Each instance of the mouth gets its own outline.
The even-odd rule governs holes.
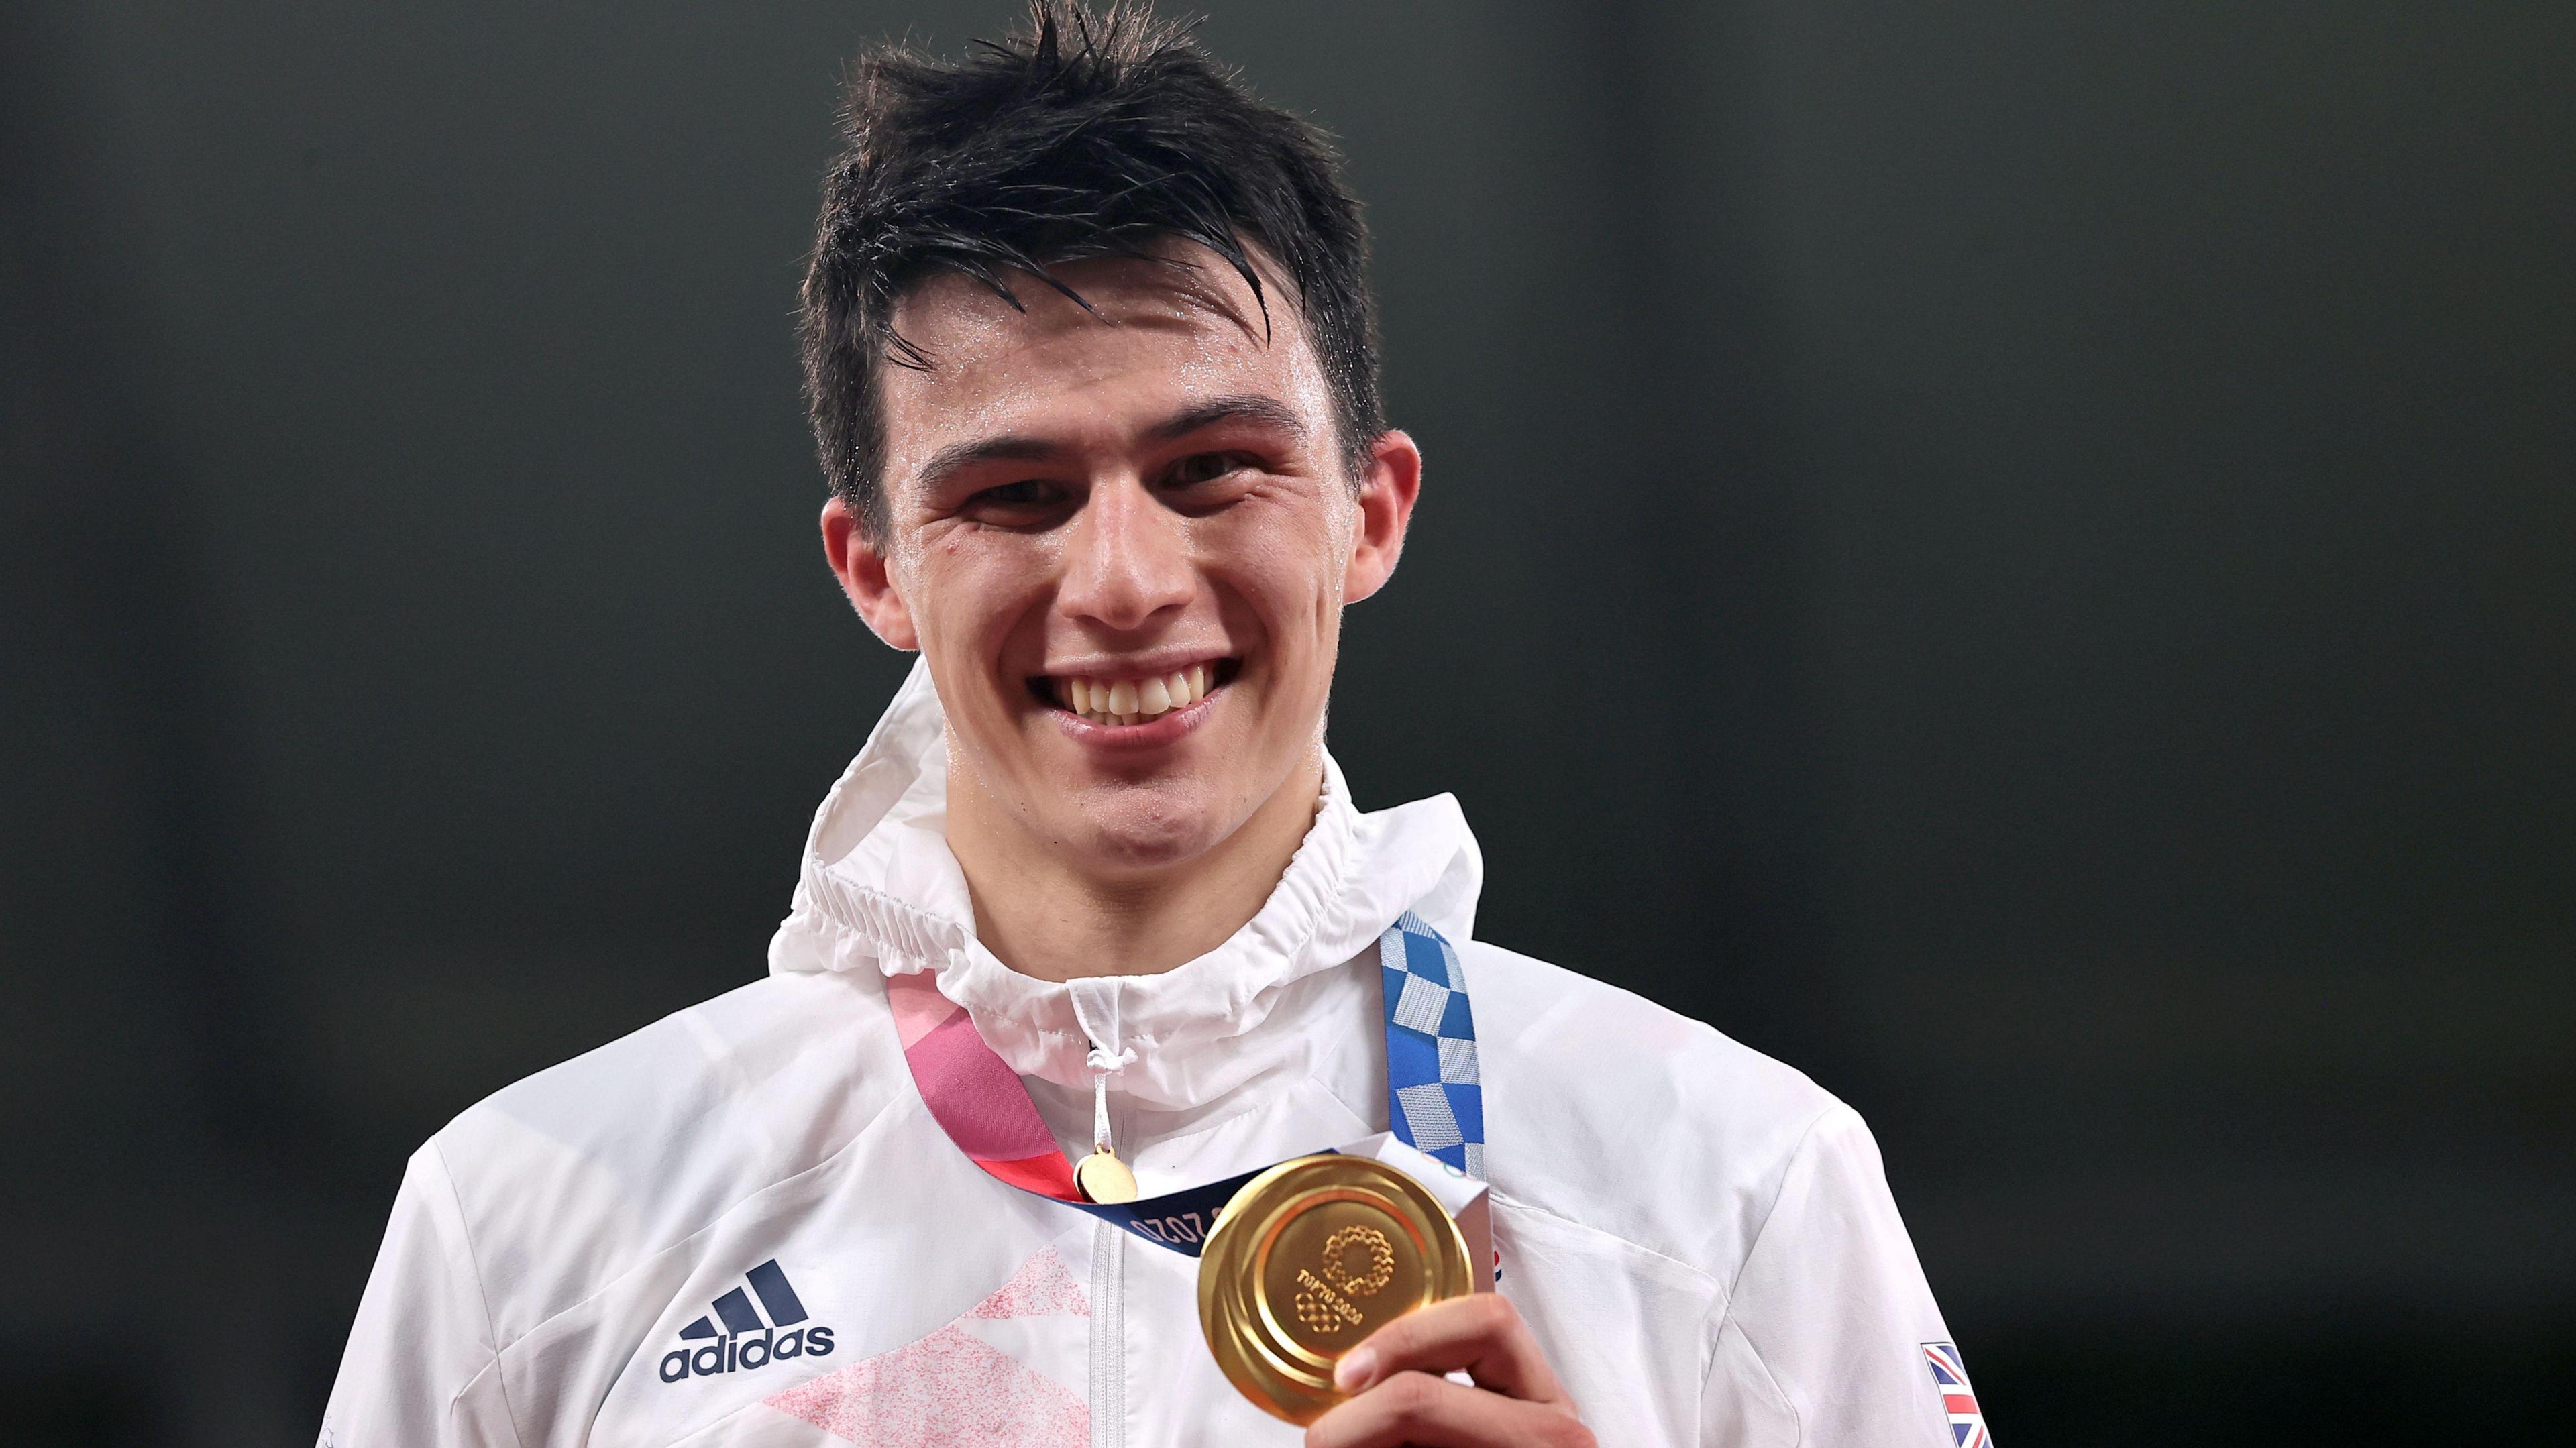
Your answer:
[[[1161,672],[1126,675],[1042,675],[1029,680],[1031,691],[1044,702],[1095,725],[1116,729],[1143,727],[1195,705],[1224,688],[1240,672],[1241,660],[1221,657]]]

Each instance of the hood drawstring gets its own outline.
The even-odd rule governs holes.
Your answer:
[[[1123,1016],[1123,996],[1131,981],[1122,977],[1078,977],[1067,982],[1071,1004],[1090,1047],[1085,1059],[1093,1078],[1095,1104],[1093,1150],[1074,1166],[1075,1183],[1083,1195],[1093,1202],[1126,1202],[1136,1200],[1138,1189],[1132,1171],[1115,1153],[1108,1107],[1108,1079],[1139,1059],[1136,1049],[1127,1042]]]
[[[1115,1155],[1108,1107],[1108,1085],[1110,1077],[1137,1061],[1137,1051],[1131,1046],[1114,1053],[1094,1044],[1087,1054],[1086,1064],[1094,1075],[1095,1108],[1093,1138],[1093,1151]]]
[[[1097,1202],[1124,1202],[1136,1199],[1137,1186],[1131,1170],[1115,1154],[1108,1104],[1108,1079],[1137,1060],[1137,1051],[1129,1046],[1114,1053],[1094,1043],[1086,1057],[1086,1064],[1093,1073],[1095,1105],[1093,1151],[1074,1167],[1076,1184],[1086,1197]]]

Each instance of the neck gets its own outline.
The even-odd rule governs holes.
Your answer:
[[[1158,974],[1215,949],[1257,913],[1280,879],[1315,819],[1322,779],[1321,752],[1312,755],[1229,837],[1189,859],[1142,869],[1105,868],[1067,854],[1061,844],[1039,838],[965,774],[951,751],[947,839],[969,885],[979,939],[998,959],[1021,974],[1056,982],[1082,976]]]

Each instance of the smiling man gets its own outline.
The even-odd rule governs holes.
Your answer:
[[[1472,938],[1481,858],[1452,799],[1361,812],[1323,744],[1342,614],[1393,574],[1423,477],[1417,445],[1381,419],[1363,227],[1317,134],[1252,97],[1172,30],[1042,3],[1027,32],[954,65],[880,53],[861,66],[805,292],[807,377],[830,497],[821,517],[827,561],[870,629],[920,661],[817,816],[767,977],[506,1090],[461,1115],[413,1157],[326,1416],[326,1444],[1235,1444],[1861,1444],[1983,1448],[1983,1422],[1856,1115],[1797,1073],[1633,996]],[[1381,1151],[1474,1195],[1494,1260],[1461,1255],[1456,1277],[1481,1289],[1380,1319],[1366,1300],[1408,1264],[1379,1237],[1336,1231],[1297,1311],[1321,1335],[1361,1323],[1297,1428],[1258,1409],[1202,1336],[1198,1253],[1215,1207],[1263,1167],[1340,1147]]]
[[[1003,291],[956,269],[925,276],[881,319],[834,315],[835,251],[817,268],[818,337],[856,339],[815,351],[816,395],[831,407],[839,368],[868,418],[822,416],[827,456],[839,484],[822,520],[829,559],[859,612],[888,644],[922,653],[947,725],[946,839],[973,890],[980,941],[1018,972],[1047,979],[1158,972],[1213,950],[1256,912],[1312,823],[1324,773],[1319,738],[1343,605],[1371,595],[1392,573],[1420,478],[1420,455],[1407,437],[1340,414],[1320,356],[1289,297],[1298,291],[1256,241],[1210,236],[1239,254],[1232,264],[1201,242],[1101,218],[1102,240],[1138,255],[1047,261],[1042,240],[996,239],[946,264],[1043,265],[1064,292],[1025,279]],[[913,367],[875,365],[888,335],[932,362]],[[872,423],[884,439],[873,458],[847,451]]]

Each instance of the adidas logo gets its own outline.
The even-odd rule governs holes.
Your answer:
[[[680,1339],[705,1345],[675,1349],[662,1357],[658,1373],[663,1382],[677,1382],[692,1376],[713,1376],[803,1356],[821,1357],[834,1351],[833,1329],[824,1325],[800,1326],[810,1317],[775,1258],[749,1270],[744,1277],[759,1306],[738,1286],[712,1301],[710,1314],[699,1317],[680,1330]]]

